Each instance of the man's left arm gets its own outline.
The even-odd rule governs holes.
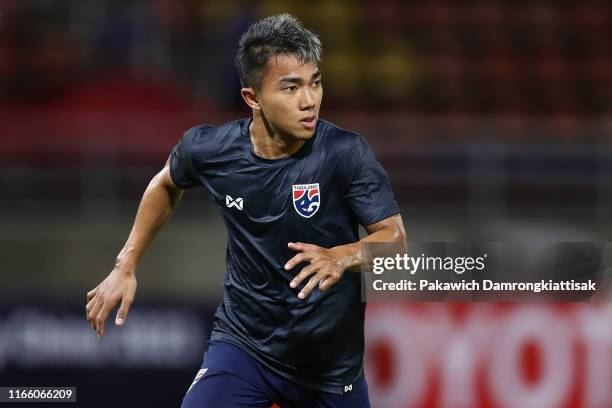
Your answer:
[[[363,253],[361,244],[371,242],[394,243],[404,243],[406,238],[401,215],[397,214],[375,223],[365,226],[368,236],[355,243],[338,246],[327,249],[316,245],[298,242],[288,244],[288,248],[300,252],[286,263],[285,269],[289,270],[303,262],[310,263],[300,271],[290,283],[291,288],[295,288],[303,281],[310,276],[309,281],[297,296],[301,299],[305,299],[312,290],[318,286],[321,291],[329,290],[342,276],[347,269],[363,267],[366,260]]]

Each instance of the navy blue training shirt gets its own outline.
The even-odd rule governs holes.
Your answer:
[[[201,185],[208,190],[222,215],[228,232],[227,259],[223,301],[216,311],[211,340],[225,341],[240,346],[272,370],[305,386],[329,392],[343,392],[343,387],[356,381],[363,373],[365,303],[360,302],[361,277],[359,273],[347,271],[329,291],[321,292],[316,287],[304,301],[296,296],[310,278],[293,290],[288,284],[306,263],[286,272],[283,265],[297,253],[287,247],[288,242],[304,242],[327,248],[359,241],[358,226],[372,224],[397,214],[399,210],[386,175],[367,143],[360,135],[340,128],[327,121],[319,120],[313,137],[297,152],[289,157],[271,160],[261,158],[254,153],[249,133],[250,119],[242,119],[219,126],[201,125],[187,131],[172,152],[170,160],[171,177],[178,187],[185,189]]]

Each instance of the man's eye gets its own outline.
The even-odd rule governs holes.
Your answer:
[[[287,92],[293,92],[297,91],[297,86],[291,86],[284,88]]]
[[[321,82],[322,82],[321,80],[317,80],[313,82],[314,86],[319,87],[317,86],[321,86]]]

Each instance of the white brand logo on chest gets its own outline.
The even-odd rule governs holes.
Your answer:
[[[227,195],[225,197],[226,208],[231,208],[233,207],[241,211],[243,210],[244,201],[243,198],[238,197],[234,199],[231,196]]]

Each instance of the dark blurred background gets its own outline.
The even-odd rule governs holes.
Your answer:
[[[220,301],[226,231],[205,191],[190,190],[141,263],[136,307],[121,332],[113,330],[99,343],[84,319],[85,293],[106,276],[127,236],[142,192],[185,130],[199,123],[217,124],[250,114],[241,101],[233,59],[241,33],[259,17],[290,11],[321,37],[325,50],[322,65],[325,93],[321,116],[364,135],[388,173],[401,206],[409,239],[416,241],[610,241],[612,219],[612,7],[607,1],[311,1],[307,2],[263,1],[97,1],[1,0],[0,5],[0,327],[0,385],[77,385],[83,406],[124,406],[131,401],[139,406],[176,406],[198,368],[215,305]],[[391,388],[417,374],[400,374],[384,359],[400,359],[389,347],[371,353],[369,375],[374,406],[485,407],[504,406],[565,407],[583,406],[612,407],[612,374],[602,378],[583,368],[569,368],[576,382],[595,376],[604,391],[591,393],[591,382],[557,400],[550,396],[567,388],[560,382],[526,405],[506,405],[485,389],[470,400],[427,385],[440,383],[439,374],[423,382],[424,398],[383,399]],[[604,341],[604,369],[612,371],[611,334]],[[532,385],[544,382],[546,370],[531,367]],[[95,390],[102,382],[113,390],[101,395]],[[574,305],[570,312],[582,316],[584,306]],[[149,354],[141,352],[141,341],[148,345]],[[455,317],[452,305],[443,311]]]

